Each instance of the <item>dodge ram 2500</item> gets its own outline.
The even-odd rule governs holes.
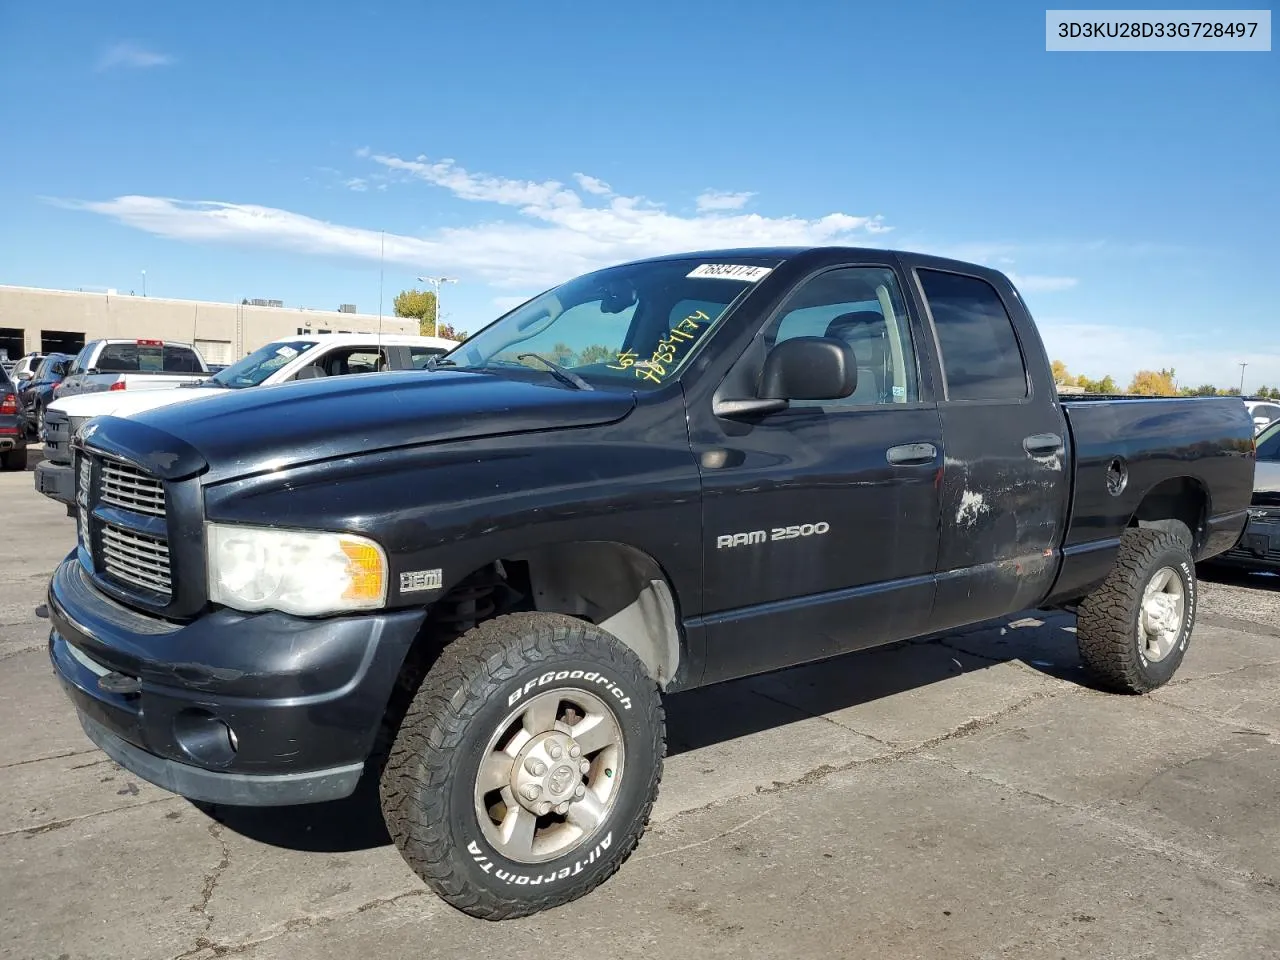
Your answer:
[[[1253,425],[1238,398],[1062,401],[1037,332],[1018,292],[1002,273],[965,263],[880,249],[741,249],[652,259],[601,270],[564,283],[510,311],[423,371],[302,382],[87,424],[73,441],[78,545],[51,577],[49,655],[90,739],[131,772],[182,795],[222,804],[296,804],[346,797],[364,776],[377,784],[387,828],[408,864],[451,905],[490,919],[525,915],[578,898],[612,875],[639,842],[655,798],[666,747],[661,695],[1043,607],[1075,611],[1081,660],[1099,685],[1119,692],[1147,692],[1173,677],[1191,640],[1198,599],[1194,562],[1233,547],[1247,519],[1254,468]]]

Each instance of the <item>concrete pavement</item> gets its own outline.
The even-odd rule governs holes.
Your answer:
[[[107,958],[464,957],[503,950],[508,956],[727,957],[1255,958],[1280,956],[1280,589],[1275,578],[1239,577],[1203,584],[1199,626],[1179,678],[1148,698],[1116,697],[1083,686],[1070,616],[1030,614],[987,629],[903,645],[669,698],[670,755],[654,825],[622,872],[588,898],[535,918],[492,925],[457,914],[428,893],[391,847],[367,793],[336,804],[289,810],[203,809],[131,777],[90,746],[52,677],[43,648],[47,623],[34,615],[51,568],[73,543],[73,527],[60,508],[33,492],[30,473],[0,476],[0,958]]]

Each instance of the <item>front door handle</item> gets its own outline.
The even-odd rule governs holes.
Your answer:
[[[912,465],[933,463],[936,459],[938,454],[937,446],[928,442],[917,442],[890,447],[886,452],[887,461],[894,465]]]
[[[1061,436],[1051,433],[1028,436],[1024,439],[1023,444],[1024,449],[1030,456],[1049,456],[1063,451],[1063,440]]]

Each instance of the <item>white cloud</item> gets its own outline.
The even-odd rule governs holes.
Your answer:
[[[357,192],[365,192],[368,188],[368,179],[357,177],[353,177],[344,180],[343,185],[350,190]]]
[[[744,207],[756,193],[750,192],[734,192],[706,190],[696,198],[696,209],[700,212],[738,210]]]
[[[590,194],[602,196],[606,196],[611,195],[613,191],[609,184],[598,178],[580,173],[575,173],[574,177],[582,190]]]
[[[469,172],[450,160],[404,159],[382,155],[370,155],[380,166],[401,176],[431,183],[462,199],[510,208],[516,217],[463,227],[440,229],[424,237],[386,234],[386,260],[417,269],[459,274],[506,287],[541,289],[583,272],[616,262],[681,251],[761,245],[867,244],[869,236],[888,230],[880,218],[834,212],[815,218],[737,213],[682,217],[640,197],[584,195],[557,181],[526,181]],[[108,201],[63,203],[110,217],[151,234],[193,242],[221,242],[283,249],[308,254],[378,260],[380,235],[376,230],[327,222],[294,212],[257,205],[125,195]]]
[[[171,65],[175,59],[170,55],[151,50],[131,41],[125,41],[113,45],[106,49],[99,59],[97,69],[101,71],[119,67],[142,69]]]
[[[1019,290],[1022,294],[1057,292],[1075,287],[1078,283],[1078,278],[1065,276],[1031,275],[1022,275],[1006,270],[1004,272]]]

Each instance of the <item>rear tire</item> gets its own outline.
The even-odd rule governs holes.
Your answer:
[[[1078,609],[1077,638],[1080,655],[1086,669],[1102,688],[1121,693],[1146,693],[1168,682],[1180,666],[1191,637],[1196,613],[1197,587],[1194,563],[1187,539],[1167,529],[1131,528],[1124,534],[1115,563],[1106,580],[1083,600]]]
[[[388,830],[408,865],[444,900],[469,915],[494,920],[526,916],[579,899],[610,877],[633,851],[646,827],[660,782],[665,745],[664,716],[658,689],[635,654],[613,636],[588,623],[558,614],[518,613],[483,622],[447,647],[425,676],[397,732],[380,779],[381,806]]]

